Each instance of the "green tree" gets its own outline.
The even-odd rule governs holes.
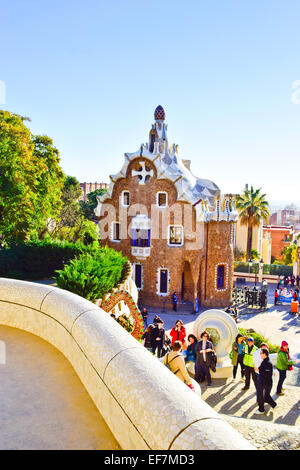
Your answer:
[[[266,194],[261,194],[261,188],[254,190],[252,185],[250,190],[246,188],[242,195],[238,195],[236,198],[236,206],[238,210],[241,224],[247,226],[248,230],[247,237],[247,259],[251,259],[251,254],[253,234],[253,228],[259,226],[262,221],[268,222],[268,219],[270,215],[269,209],[269,205],[265,198],[266,198]]]
[[[75,177],[71,176],[66,176],[63,189],[62,196],[62,208],[60,216],[61,221],[62,225],[66,225],[71,227],[75,226],[77,222],[81,215],[81,212],[79,204],[79,199],[82,192],[78,181]]]
[[[38,178],[37,195],[35,214],[40,225],[37,228],[38,237],[41,238],[48,232],[53,220],[59,217],[63,201],[62,196],[62,192],[65,180],[65,176],[59,164],[59,152],[53,145],[53,141],[47,136],[33,136],[34,149],[33,154],[37,165],[41,165],[41,171]]]
[[[61,197],[61,203],[62,203],[60,212],[55,220],[54,227],[51,233],[51,238],[53,239],[57,238],[62,240],[63,239],[70,240],[67,235],[71,233],[71,228],[73,228],[77,225],[82,216],[79,204],[79,198],[81,194],[81,189],[78,181],[75,177],[71,176],[66,176],[64,179]]]
[[[51,139],[45,136],[38,136],[34,137],[24,123],[28,119],[6,111],[0,111],[0,232],[2,243],[7,244],[29,239],[32,235],[42,231],[48,219],[56,214],[60,204],[60,189],[63,178],[59,163],[58,151],[53,147]]]
[[[84,217],[84,212],[80,203],[79,198],[82,192],[78,180],[72,176],[65,176],[64,185],[62,192],[62,206],[59,217],[55,221],[55,227],[51,234],[51,239],[66,240],[72,243],[81,242],[85,245],[92,244],[99,241],[99,233],[98,226],[93,221],[89,220]]]
[[[292,243],[289,247],[285,247],[282,252],[283,256],[283,263],[286,265],[293,265],[293,263],[297,261],[297,245],[296,243]]]
[[[261,259],[261,255],[260,254],[257,250],[253,249],[251,249],[251,259],[254,261],[259,261]]]
[[[97,197],[98,195],[102,195],[108,190],[106,189],[101,188],[87,194],[87,201],[80,201],[80,206],[84,217],[90,220],[94,220],[95,219],[95,215],[94,210],[96,208],[97,204]]]
[[[99,244],[99,231],[98,226],[93,222],[84,218],[81,214],[76,220],[72,226],[68,225],[62,225],[59,229],[55,231],[55,239],[62,240],[66,240],[72,243],[80,242],[85,245],[89,245],[95,243]]]

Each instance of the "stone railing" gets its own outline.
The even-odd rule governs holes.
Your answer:
[[[116,322],[99,307],[72,293],[53,287],[21,281],[1,278],[0,283],[0,324],[19,328],[39,336],[50,343],[65,355],[72,365],[104,419],[122,448],[128,450],[138,449],[142,450],[253,449],[253,447],[198,396],[174,375]]]

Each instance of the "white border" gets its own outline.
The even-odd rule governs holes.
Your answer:
[[[116,243],[120,243],[122,239],[122,227],[120,222],[118,221],[112,221],[110,225],[110,241]],[[120,231],[119,229],[120,236],[120,240],[118,240],[114,239],[114,227],[113,227],[117,222],[120,226]]]
[[[158,191],[156,194],[156,207],[160,209],[163,209],[168,207],[168,193],[165,191]],[[166,205],[161,205],[160,207],[159,202],[159,194],[165,194],[166,196]]]
[[[132,263],[133,267],[132,274],[132,278],[135,283],[136,286],[138,290],[142,290],[143,288],[143,277],[144,267],[142,263],[139,263],[136,262]],[[135,272],[136,265],[140,265],[141,267],[141,287],[138,287],[136,284],[136,275],[135,277],[136,271]]]
[[[128,208],[130,205],[130,199],[131,195],[129,190],[123,190],[121,194],[121,206],[125,208]],[[124,204],[124,193],[128,193],[129,195],[129,203],[128,205]]]
[[[215,290],[218,292],[223,292],[227,290],[228,286],[228,271],[229,273],[228,267],[228,263],[224,262],[219,262],[215,267],[215,282],[214,280],[215,286]],[[220,290],[217,286],[217,276],[218,266],[222,266],[221,265],[225,266],[226,272],[224,278],[225,276],[225,287],[221,289]]]
[[[184,229],[183,225],[171,224],[168,226],[168,230],[167,245],[170,247],[182,247],[184,244]],[[181,244],[171,244],[170,241],[170,228],[173,227],[177,227],[181,228],[181,237],[182,239]]]
[[[170,282],[170,272],[168,268],[166,267],[159,267],[157,270],[157,295],[163,297],[167,297],[169,296],[170,288],[169,290]],[[168,288],[167,293],[161,293],[160,290],[160,274],[161,270],[166,270],[168,275],[167,284]]]

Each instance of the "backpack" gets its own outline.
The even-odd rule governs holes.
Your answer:
[[[167,357],[167,361],[165,365],[168,369],[172,372],[170,368],[170,365],[169,364],[176,358],[182,355],[179,354],[177,355],[171,359],[171,361],[168,360],[169,358],[169,354],[168,352]],[[179,368],[178,370],[173,373],[176,374],[179,372]]]

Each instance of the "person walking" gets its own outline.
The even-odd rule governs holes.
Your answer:
[[[232,316],[235,321],[236,324],[238,321],[238,310],[236,306],[233,308],[233,311]]]
[[[279,295],[278,293],[278,289],[275,289],[274,296],[274,305],[277,305],[278,303],[278,299]]]
[[[269,351],[269,345],[266,343],[261,343],[260,347],[258,349],[254,351],[253,356],[254,370],[257,375],[257,390],[256,388],[257,396],[257,401],[258,403],[259,389],[260,385],[259,378],[259,368],[262,362],[261,352],[264,348],[265,349]]]
[[[211,386],[210,362],[210,354],[212,353],[214,354],[213,346],[211,341],[209,341],[209,335],[207,331],[205,331],[200,335],[201,340],[197,343],[196,348],[196,369],[195,380],[198,382],[203,382],[206,378],[208,386]]]
[[[150,342],[151,340],[152,353],[155,355],[157,349],[157,357],[160,358],[161,356],[163,346],[165,342],[165,329],[163,328],[164,322],[160,318],[157,322],[156,326],[151,330],[151,335]]]
[[[263,349],[267,349],[269,352],[269,345],[266,343],[261,343],[260,348],[254,351],[253,356],[254,369],[257,374],[259,373],[259,367],[261,364],[262,363],[261,354],[260,354]]]
[[[296,279],[294,275],[292,274],[290,277],[290,282],[293,289],[295,284]]]
[[[277,395],[284,395],[284,390],[282,386],[286,378],[286,374],[288,370],[292,370],[293,368],[292,366],[300,362],[299,360],[295,361],[291,361],[289,353],[289,349],[288,344],[286,341],[282,341],[281,345],[280,350],[278,353],[276,367],[279,372],[279,380],[277,385],[277,389],[276,391]]]
[[[180,341],[175,341],[173,345],[173,350],[169,353],[164,356],[163,364],[167,366],[174,374],[190,388],[194,391],[194,386],[193,386],[191,378],[188,373],[185,363],[183,355],[181,354],[182,344]]]
[[[265,411],[264,407],[264,403],[268,403],[272,408],[276,408],[277,404],[271,396],[271,391],[273,383],[273,366],[269,358],[269,350],[263,347],[260,351],[261,361],[262,361],[258,369],[259,371],[258,380],[257,395],[257,399],[259,406],[258,413],[264,413]]]
[[[245,381],[244,377],[245,375],[245,368],[243,363],[245,351],[245,344],[243,335],[239,334],[236,337],[235,341],[232,346],[231,356],[231,360],[233,367],[233,381],[235,381],[238,367],[238,365],[240,365],[241,371],[241,381]]]
[[[141,312],[144,324],[144,325],[145,330],[148,326],[148,312],[146,308],[145,307],[141,310],[143,311]]]
[[[152,329],[156,328],[155,327],[153,324],[149,324],[149,325],[146,329],[142,337],[142,343],[145,348],[151,352],[152,352],[151,334]]]
[[[181,341],[184,345],[186,336],[186,331],[184,326],[182,320],[176,320],[175,325],[172,329],[170,333],[170,335],[172,339],[172,347],[176,340],[179,341]]]
[[[173,310],[176,311],[177,311],[177,304],[178,300],[177,295],[175,290],[172,297],[173,303]]]
[[[153,324],[156,326],[159,322],[163,322],[162,321],[158,315],[155,315],[153,320]]]
[[[245,350],[243,362],[245,370],[245,385],[243,389],[241,390],[248,390],[250,387],[251,376],[254,383],[256,388],[257,388],[257,374],[254,369],[253,354],[257,349],[258,348],[254,345],[254,341],[253,337],[248,337],[247,339],[247,343],[245,346]]]

